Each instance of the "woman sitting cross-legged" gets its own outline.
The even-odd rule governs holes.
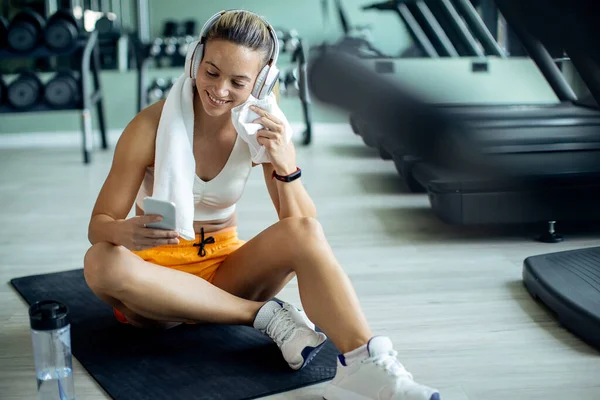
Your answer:
[[[189,171],[193,181],[194,217],[192,237],[184,238],[179,230],[152,229],[146,225],[159,221],[160,217],[144,214],[143,199],[151,195],[157,172],[157,133],[164,117],[165,101],[160,101],[143,110],[128,124],[117,144],[111,169],[95,203],[89,227],[90,248],[85,256],[84,272],[87,284],[98,297],[113,307],[117,320],[138,327],[168,328],[183,323],[198,322],[249,325],[273,339],[292,369],[297,370],[305,366],[329,338],[340,351],[336,376],[326,387],[324,397],[328,399],[373,399],[436,400],[440,398],[437,391],[416,382],[397,359],[397,353],[387,337],[372,335],[351,283],[336,259],[315,216],[315,208],[301,181],[292,141],[286,139],[284,122],[263,108],[253,108],[261,128],[255,136],[271,162],[262,164],[267,189],[280,220],[245,243],[237,237],[235,206],[243,192],[253,164],[249,144],[240,138],[232,122],[232,110],[245,103],[251,97],[262,98],[271,91],[268,69],[274,65],[275,32],[263,19],[248,11],[229,11],[217,14],[203,30],[202,42],[189,50],[190,68],[181,79],[189,83],[189,96],[193,105],[193,121],[188,121],[195,170]],[[293,277],[297,277],[303,311],[273,299]],[[134,203],[137,216],[126,218]],[[316,332],[314,322],[324,333]],[[179,95],[172,89],[170,96]]]

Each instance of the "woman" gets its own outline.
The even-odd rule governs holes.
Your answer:
[[[327,339],[323,333],[316,332],[312,320],[324,331],[342,353],[339,357],[336,377],[325,389],[325,399],[379,399],[383,392],[390,399],[439,400],[438,392],[415,382],[399,362],[388,338],[373,335],[362,312],[350,281],[336,260],[317,220],[314,205],[299,179],[285,179],[298,176],[293,143],[285,140],[283,123],[265,110],[254,108],[264,129],[257,133],[258,142],[265,148],[271,162],[262,164],[266,185],[280,220],[246,243],[237,238],[235,204],[241,196],[253,164],[248,145],[239,139],[231,120],[231,110],[246,102],[252,92],[257,77],[272,55],[275,33],[265,21],[251,12],[225,11],[207,31],[206,41],[197,70],[192,73],[195,78],[193,151],[196,162],[196,182],[194,186],[196,241],[185,240],[172,231],[152,229],[145,226],[161,217],[144,215],[140,201],[136,202],[136,217],[125,219],[135,200],[151,194],[157,130],[164,102],[159,102],[141,111],[126,127],[116,147],[112,167],[98,197],[89,226],[89,239],[92,245],[85,257],[84,270],[87,284],[98,297],[113,307],[118,320],[139,327],[169,328],[182,323],[200,322],[249,325],[271,337],[292,369],[299,369],[306,365]],[[303,306],[309,316],[289,304],[278,302],[272,299],[296,275]]]

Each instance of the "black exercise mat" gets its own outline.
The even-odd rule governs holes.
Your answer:
[[[327,342],[309,365],[300,371],[291,371],[276,345],[267,337],[250,327],[206,324],[192,325],[182,325],[166,331],[152,331],[140,329],[118,323],[113,316],[112,309],[93,294],[85,282],[82,269],[72,271],[25,277],[14,279],[10,282],[29,304],[40,300],[53,299],[65,303],[70,309],[73,354],[109,395],[118,400],[157,399],[225,399],[229,400],[251,399],[286,391],[332,379],[335,375],[337,350],[331,341]]]

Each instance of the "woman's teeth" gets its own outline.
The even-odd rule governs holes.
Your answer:
[[[229,102],[227,101],[219,100],[215,98],[209,94],[209,98],[214,102],[218,104],[225,104]]]

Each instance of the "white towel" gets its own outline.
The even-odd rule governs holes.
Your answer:
[[[266,163],[271,162],[264,147],[258,143],[256,134],[258,130],[263,129],[263,125],[251,122],[260,117],[248,107],[254,105],[267,111],[283,123],[285,127],[285,136],[287,141],[291,140],[293,133],[291,126],[277,103],[275,94],[271,93],[268,97],[260,101],[251,95],[245,103],[232,109],[232,122],[239,136],[249,145],[252,161],[257,164]]]
[[[193,81],[184,74],[173,85],[165,101],[162,112],[157,132],[155,154],[154,182],[152,198],[173,202],[176,207],[176,229],[182,238],[189,240],[195,240],[195,234],[193,226],[194,218],[194,204],[193,189],[196,167],[193,151],[193,136],[194,118],[193,101],[194,95]]]
[[[185,240],[195,240],[194,224],[194,203],[193,188],[196,172],[196,165],[193,153],[193,138],[194,116],[193,102],[194,94],[194,81],[183,73],[173,85],[165,101],[162,112],[157,132],[155,154],[153,198],[173,202],[176,207],[176,230]],[[254,163],[265,163],[270,162],[263,146],[259,145],[256,139],[256,132],[264,127],[259,124],[251,122],[260,116],[250,110],[249,106],[253,104],[268,111],[284,123],[286,127],[286,135],[289,141],[292,135],[292,130],[289,123],[277,104],[275,95],[273,94],[260,101],[252,96],[243,104],[233,109],[232,114],[233,124],[238,134],[249,146],[251,157]]]

